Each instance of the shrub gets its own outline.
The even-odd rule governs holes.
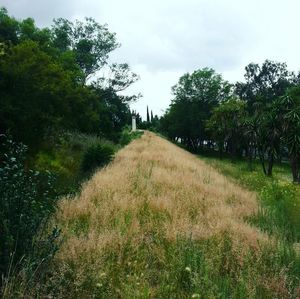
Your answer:
[[[122,146],[124,146],[130,143],[131,139],[131,135],[129,130],[123,130],[121,134],[120,141],[119,141]]]
[[[122,146],[128,145],[131,141],[140,137],[143,133],[143,131],[139,131],[131,132],[129,128],[124,128],[124,129],[121,134],[121,136],[119,142]]]
[[[87,149],[83,155],[83,157],[81,165],[81,170],[86,173],[90,173],[96,170],[97,168],[102,167],[109,163],[112,159],[114,154],[114,150],[111,146],[107,144],[103,144],[99,143],[99,144],[92,145],[88,148]]]
[[[43,243],[42,239],[37,240],[36,236],[42,225],[54,210],[56,202],[55,190],[51,187],[53,178],[49,172],[44,174],[25,168],[25,157],[27,148],[24,144],[16,143],[2,135],[1,138],[0,167],[0,276],[6,277],[12,268],[17,269],[21,266],[21,260],[25,261],[29,255],[32,257],[32,252],[37,252],[34,248],[36,242]]]

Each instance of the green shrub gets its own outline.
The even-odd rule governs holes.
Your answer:
[[[96,170],[97,168],[102,167],[109,163],[112,159],[114,154],[114,150],[110,145],[106,144],[96,144],[90,146],[83,155],[83,157],[81,165],[81,170],[85,173],[90,173]]]
[[[121,136],[119,142],[122,146],[124,146],[128,145],[131,141],[140,137],[143,133],[143,131],[139,131],[131,132],[129,128],[126,128],[122,131]]]
[[[122,146],[124,146],[130,143],[131,139],[131,135],[129,131],[128,130],[124,130],[121,135],[120,140],[121,141],[119,141]]]
[[[53,177],[49,172],[41,173],[25,168],[25,158],[27,147],[22,144],[16,143],[2,135],[1,140],[0,167],[0,276],[5,278],[9,276],[12,268],[18,271],[24,263],[34,258],[32,253],[35,253],[37,258],[45,259],[45,255],[48,255],[50,249],[45,251],[45,247],[41,245],[46,243],[50,240],[47,235],[45,239],[37,238],[37,233],[39,232],[49,216],[55,210],[56,200],[56,194],[52,187]],[[37,243],[41,247],[41,251],[37,252],[36,247]],[[52,249],[56,246],[47,244],[47,247]]]

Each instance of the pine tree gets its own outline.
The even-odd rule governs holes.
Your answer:
[[[153,122],[153,113],[151,109],[151,122]]]

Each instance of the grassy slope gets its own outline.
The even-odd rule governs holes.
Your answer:
[[[243,160],[238,160],[233,163],[228,159],[219,160],[214,158],[201,156],[200,158],[217,169],[223,174],[233,179],[248,189],[258,193],[261,205],[263,209],[259,211],[261,212],[252,219],[259,227],[267,232],[277,236],[290,242],[300,242],[300,186],[292,183],[291,172],[289,166],[283,164],[274,166],[273,174],[272,178],[264,176],[261,166],[258,162],[253,163],[252,171],[250,171],[247,162]]]
[[[64,233],[62,246],[56,257],[47,285],[35,290],[40,293],[45,292],[57,298],[201,298],[296,298],[299,291],[299,269],[296,263],[297,258],[292,248],[278,243],[255,227],[244,221],[259,210],[255,194],[240,187],[197,158],[154,134],[146,132],[141,139],[136,140],[118,153],[113,163],[99,172],[84,186],[81,194],[72,200],[63,199],[55,221],[63,228]]]

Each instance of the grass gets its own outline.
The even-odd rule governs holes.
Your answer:
[[[258,194],[260,201],[260,207],[259,212],[250,219],[254,223],[263,230],[282,239],[285,239],[291,242],[300,242],[300,186],[292,183],[291,171],[287,164],[275,164],[273,172],[273,177],[266,177],[262,171],[261,166],[257,161],[253,165],[253,170],[249,171],[248,165],[247,161],[242,160],[238,160],[233,163],[228,159],[221,160],[210,157],[200,156],[200,158],[217,169],[223,174],[237,182],[248,189],[254,191]]]
[[[145,132],[141,138],[134,141],[118,152],[113,162],[105,168],[98,172],[84,185],[80,194],[61,200],[58,211],[52,222],[63,228],[62,244],[49,271],[48,279],[45,283],[36,285],[26,297],[80,298],[299,298],[300,258],[295,248],[270,235],[248,220],[259,213],[260,207],[255,193],[240,186],[200,159],[150,132]]]

